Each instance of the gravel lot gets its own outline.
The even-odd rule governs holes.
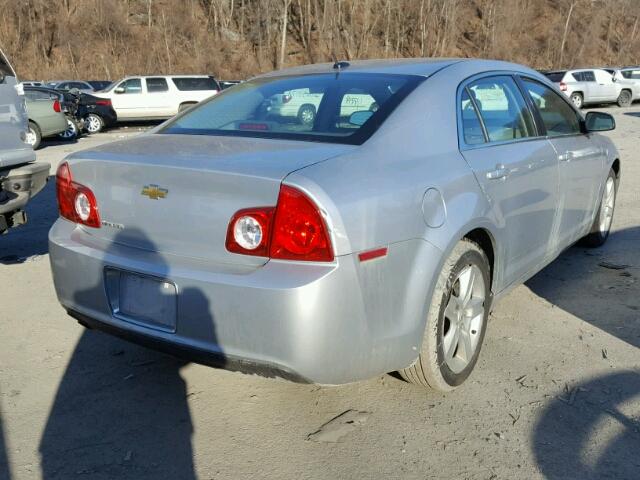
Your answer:
[[[0,238],[0,479],[137,479],[345,478],[568,479],[640,479],[640,166],[636,160],[640,146],[640,106],[628,109],[611,108],[619,127],[611,135],[621,151],[623,174],[612,235],[605,247],[592,252],[574,246],[525,285],[518,287],[494,310],[477,370],[463,387],[447,396],[424,391],[389,375],[342,387],[324,388],[227,372],[188,363],[79,327],[56,302],[47,255],[47,231],[57,216],[53,181],[29,206],[30,223]],[[135,129],[120,130],[65,144],[50,145],[37,152],[39,159],[52,163],[52,172],[66,154],[135,133]]]

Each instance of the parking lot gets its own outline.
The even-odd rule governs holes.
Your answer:
[[[640,477],[640,198],[640,104],[628,109],[604,109],[615,116],[618,128],[610,133],[622,156],[622,178],[611,238],[603,248],[591,251],[575,246],[524,285],[514,290],[493,311],[478,367],[466,385],[447,395],[426,392],[391,375],[340,387],[305,385],[224,371],[187,363],[84,328],[68,317],[55,298],[47,254],[47,232],[57,216],[54,180],[28,206],[29,223],[0,238],[0,479],[97,479],[348,478],[567,479],[604,478],[631,479]],[[50,162],[54,173],[59,162],[71,152],[138,134],[141,127],[120,129],[80,139],[77,143],[49,143],[36,153],[39,160]]]

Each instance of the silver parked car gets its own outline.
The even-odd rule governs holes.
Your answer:
[[[603,244],[609,234],[620,170],[619,154],[610,140],[593,132],[615,128],[612,116],[591,111],[585,118],[544,76],[520,65],[495,61],[417,59],[314,65],[275,72],[244,82],[183,113],[145,135],[71,155],[57,170],[57,192],[61,217],[49,231],[50,256],[57,295],[64,308],[82,324],[225,368],[255,371],[324,384],[341,384],[399,369],[406,380],[441,390],[452,390],[468,377],[478,358],[492,304],[512,288],[532,276],[580,238],[593,247]],[[301,89],[320,96],[313,123],[269,113],[272,97]],[[378,108],[353,111],[344,100],[347,95],[366,95],[374,99]]]

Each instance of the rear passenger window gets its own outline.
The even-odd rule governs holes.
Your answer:
[[[468,93],[473,99],[485,128],[489,142],[501,142],[536,136],[534,124],[531,114],[520,92],[513,79],[508,76],[495,76],[481,79],[472,83],[467,87]]]
[[[176,78],[172,78],[173,82],[179,90],[184,91],[219,90],[219,87],[215,79],[211,77],[178,77]]]
[[[464,141],[467,145],[475,145],[485,143],[486,140],[478,114],[474,105],[470,98],[468,91],[465,89],[462,94],[461,101],[461,110]]]
[[[572,135],[581,133],[579,114],[562,98],[553,90],[531,79],[523,78],[522,80],[525,87],[539,111],[548,136],[552,137],[566,135]]]
[[[168,91],[168,86],[165,78],[146,78],[147,91],[150,93],[157,92],[164,92]]]

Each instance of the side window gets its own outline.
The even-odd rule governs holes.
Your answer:
[[[537,136],[531,114],[514,80],[509,76],[496,76],[481,79],[471,83],[467,88],[469,94],[473,97],[490,142],[499,142]]]
[[[577,81],[585,81],[584,76],[584,72],[574,72],[570,75]]]
[[[583,81],[591,82],[595,82],[596,80],[595,75],[593,71],[584,71],[586,72],[582,72],[583,76]]]
[[[522,80],[525,87],[539,111],[548,136],[552,137],[566,135],[581,134],[579,114],[563,99],[553,90],[531,79],[523,78]]]
[[[120,83],[119,87],[125,89],[124,94],[138,94],[142,92],[142,87],[140,79],[128,79],[121,83]]]
[[[468,145],[476,145],[485,143],[485,138],[481,122],[475,107],[471,100],[467,89],[465,87],[461,97],[461,113],[464,142]]]
[[[164,92],[168,91],[168,86],[167,82],[165,78],[157,77],[159,78],[147,78],[146,81],[147,90],[149,93],[158,92]]]

